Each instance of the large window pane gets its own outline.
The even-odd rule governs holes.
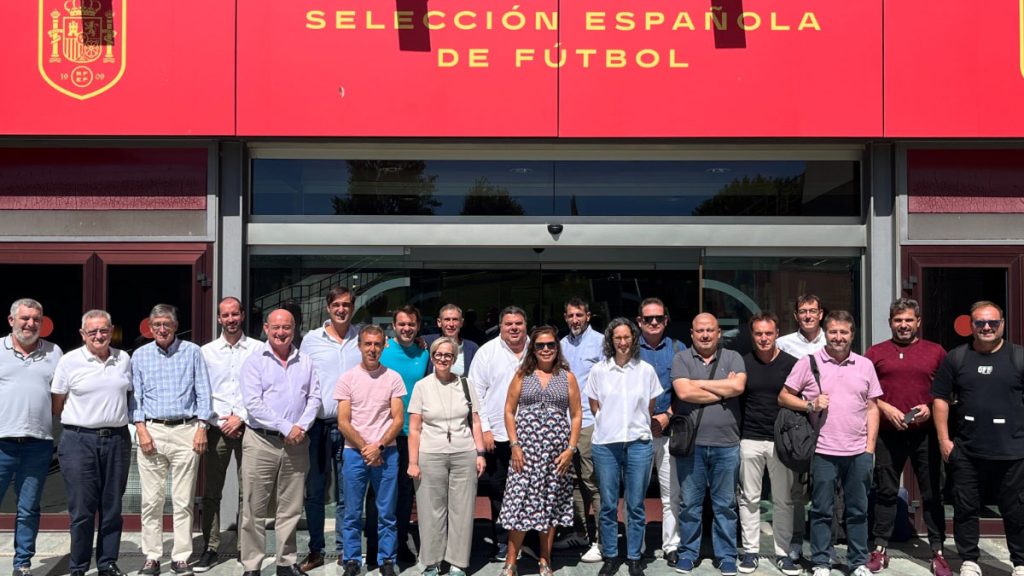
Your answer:
[[[254,159],[252,165],[253,185],[252,212],[256,215],[274,215],[601,216],[854,216],[860,215],[859,162],[849,161],[445,161]]]

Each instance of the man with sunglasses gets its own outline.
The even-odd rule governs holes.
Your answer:
[[[981,576],[979,563],[979,517],[983,504],[983,495],[990,489],[995,493],[1004,528],[1014,576],[1024,575],[1024,457],[1024,401],[1024,372],[1020,360],[1024,350],[1004,339],[1005,323],[1002,309],[991,301],[978,301],[970,309],[972,341],[950,352],[943,361],[932,384],[933,412],[942,458],[950,465],[953,483],[954,539],[962,561],[961,576]],[[955,412],[949,408],[956,399]]]
[[[880,422],[874,471],[875,497],[873,533],[876,547],[870,554],[866,565],[871,572],[879,572],[889,565],[888,542],[894,531],[901,474],[908,459],[911,463],[920,489],[925,522],[933,556],[931,567],[935,576],[953,576],[942,552],[945,535],[945,516],[941,500],[940,476],[941,464],[931,408],[932,400],[930,390],[933,377],[947,354],[939,344],[920,338],[921,313],[918,301],[908,298],[900,298],[891,304],[889,319],[892,337],[869,348],[865,355],[874,365],[883,394],[877,401],[880,414]]]
[[[660,298],[652,297],[642,300],[638,310],[637,323],[641,330],[640,347],[640,359],[654,367],[664,392],[655,400],[655,410],[651,421],[652,435],[655,450],[654,461],[657,473],[662,505],[662,546],[663,556],[670,567],[674,568],[678,559],[679,534],[678,529],[678,515],[680,504],[679,484],[676,479],[676,464],[668,449],[668,436],[664,434],[671,416],[672,384],[671,372],[673,359],[676,353],[686,349],[684,343],[664,335],[670,320],[668,309]]]

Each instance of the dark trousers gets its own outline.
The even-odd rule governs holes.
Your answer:
[[[411,513],[414,494],[413,481],[408,475],[409,455],[407,436],[399,435],[396,439],[398,456],[397,496],[395,510],[397,529],[397,546],[396,551],[408,550],[408,537],[411,521]],[[367,493],[365,513],[365,530],[367,545],[367,559],[376,558],[378,549],[378,533],[377,526],[378,514],[375,491],[371,488]]]
[[[220,543],[220,511],[226,473],[233,453],[237,465],[238,491],[238,515],[242,509],[242,497],[241,490],[242,436],[232,439],[223,434],[219,428],[211,427],[207,432],[208,439],[204,462],[205,481],[202,502],[202,515],[201,528],[205,548],[218,551]],[[240,537],[236,541],[236,547],[240,545]],[[236,516],[236,526],[240,526]]]
[[[920,490],[929,542],[932,550],[941,550],[945,536],[945,517],[941,499],[940,479],[941,469],[941,458],[934,429],[923,428],[904,431],[881,431],[876,445],[875,478],[875,514],[873,532],[876,546],[887,547],[894,529],[901,473],[909,458]]]
[[[495,543],[508,543],[508,531],[497,523],[503,500],[511,457],[511,449],[508,441],[496,441],[494,451],[485,454],[486,470],[479,480],[478,485],[480,490],[486,492],[490,502],[492,522],[493,537]]]
[[[865,452],[854,456],[834,456],[815,454],[811,466],[812,507],[810,517],[810,533],[812,560],[815,567],[830,566],[829,546],[832,542],[833,511],[837,483],[843,486],[844,510],[848,551],[847,564],[851,573],[866,562],[868,554],[868,494],[871,484],[873,455]]]
[[[1024,460],[989,460],[968,456],[955,447],[949,459],[953,480],[954,538],[959,555],[963,561],[977,561],[979,557],[979,518],[985,492],[997,493],[998,508],[1003,521],[1012,566],[1024,566]]]
[[[104,435],[65,428],[58,447],[58,455],[65,482],[70,524],[71,545],[69,567],[71,571],[88,571],[93,550],[93,538],[96,525],[96,517],[99,512],[99,524],[95,547],[97,568],[105,568],[118,559],[122,528],[122,498],[126,489],[131,455],[131,441],[127,426],[108,435]]]

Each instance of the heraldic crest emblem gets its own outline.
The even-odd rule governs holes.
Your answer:
[[[124,74],[126,61],[126,0],[39,0],[39,71],[46,82],[57,91],[79,100],[85,100],[103,93],[115,85]]]

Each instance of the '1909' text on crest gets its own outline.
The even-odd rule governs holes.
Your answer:
[[[49,85],[61,93],[83,101],[103,93],[115,85],[124,74],[126,55],[126,0],[39,0],[39,71]]]

